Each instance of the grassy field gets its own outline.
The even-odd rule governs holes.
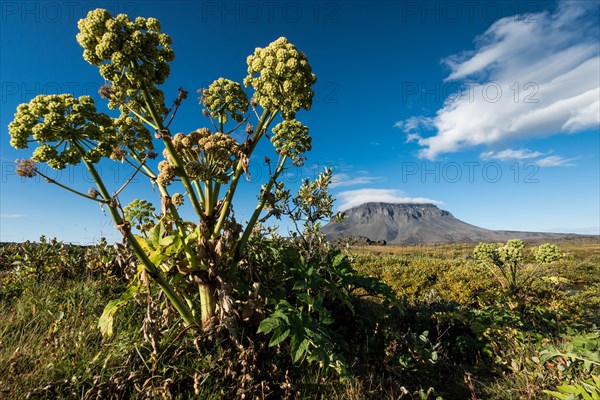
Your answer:
[[[216,340],[186,331],[174,322],[172,313],[150,294],[140,294],[116,314],[113,337],[102,337],[96,325],[106,303],[126,290],[136,264],[123,251],[104,245],[84,249],[47,241],[39,245],[3,245],[0,252],[0,399],[202,398],[246,398],[242,382],[253,381],[255,398],[390,399],[540,399],[553,398],[543,390],[557,391],[562,384],[584,389],[585,383],[599,374],[600,278],[600,243],[558,243],[565,256],[561,260],[538,266],[531,258],[528,245],[521,272],[534,275],[515,297],[505,293],[493,270],[472,259],[474,244],[451,244],[424,246],[377,246],[343,249],[352,267],[364,275],[381,279],[397,294],[399,305],[394,312],[371,297],[357,294],[356,313],[377,320],[374,334],[370,337],[360,336],[361,324],[355,326],[356,332],[347,332],[353,378],[341,383],[334,374],[322,374],[318,368],[293,363],[281,355],[278,347],[268,347],[258,342],[239,353]]]

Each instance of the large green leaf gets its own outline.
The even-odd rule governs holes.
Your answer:
[[[139,286],[131,286],[117,299],[111,300],[105,307],[103,312],[98,321],[98,327],[100,330],[102,335],[109,337],[113,335],[114,316],[119,309],[128,303],[139,290]]]
[[[278,328],[281,324],[281,320],[277,318],[272,316],[273,317],[266,318],[261,321],[257,332],[259,333],[263,333],[267,334]]]
[[[275,331],[271,340],[269,343],[269,347],[277,346],[278,345],[284,341],[289,337],[291,331],[289,328],[285,329],[280,328],[279,328]]]
[[[161,241],[166,232],[164,225],[160,223],[151,228],[148,232],[148,237],[145,242],[154,250],[157,250],[161,245]]]
[[[294,363],[300,360],[308,350],[310,342],[305,338],[304,339],[300,341],[296,341],[297,345],[292,347],[292,353],[293,361]]]

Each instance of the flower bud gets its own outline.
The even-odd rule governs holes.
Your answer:
[[[24,160],[16,160],[17,164],[16,171],[17,175],[23,177],[31,178],[35,176],[37,172],[35,166],[36,162],[32,160],[28,160],[22,159]]]
[[[88,196],[95,198],[97,198],[100,194],[96,188],[91,187],[88,191]]]
[[[180,193],[176,193],[172,196],[171,200],[172,202],[175,206],[179,206],[183,205],[184,201],[184,196]]]

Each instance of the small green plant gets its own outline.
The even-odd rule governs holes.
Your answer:
[[[543,264],[550,263],[562,259],[564,256],[559,247],[553,244],[549,243],[545,243],[533,249],[532,252],[535,258],[538,263]]]
[[[139,231],[147,238],[147,231],[154,227],[158,218],[154,211],[156,211],[153,205],[149,202],[145,200],[135,199],[123,209],[123,215],[126,220],[131,222],[132,226]],[[177,200],[173,203],[179,206]],[[180,196],[174,196],[176,200]]]
[[[523,251],[525,246],[522,240],[513,239],[506,242],[506,244],[500,244],[496,245],[488,243],[481,243],[474,248],[473,255],[477,261],[487,266],[489,270],[494,276],[496,280],[506,292],[522,306],[524,299],[524,290],[528,288],[534,279],[538,276],[537,272],[540,264],[549,262],[559,259],[560,251],[556,246],[549,244],[543,245],[534,250],[534,254],[539,263],[537,266],[528,266],[525,262]]]
[[[520,240],[509,240],[506,244],[497,246],[489,243],[480,243],[473,251],[474,257],[480,262],[484,263],[494,275],[502,287],[514,295],[518,295],[523,288],[532,278],[532,274],[523,276],[522,268],[524,243]]]
[[[545,390],[543,392],[550,395],[554,398],[562,400],[600,400],[600,376],[592,376],[591,378],[575,384],[566,384],[557,386],[557,391]]]
[[[64,243],[55,238],[49,239],[42,235],[38,242],[25,241],[22,245],[18,246],[15,252],[10,258],[15,274],[22,278],[29,276],[33,276],[39,282],[43,275],[54,273],[67,275],[79,273],[83,271],[84,257],[84,253],[81,248]]]
[[[546,362],[553,359],[558,358],[569,360],[569,364],[576,363],[582,364],[583,368],[586,372],[591,372],[593,368],[600,368],[600,334],[591,334],[587,335],[583,335],[572,338],[566,343],[559,346],[549,346],[540,353],[539,362]],[[563,370],[570,366],[560,365],[559,368]]]

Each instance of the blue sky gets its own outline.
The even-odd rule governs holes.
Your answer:
[[[7,127],[18,104],[32,99],[36,94],[65,93],[94,96],[103,112],[107,110],[96,92],[103,83],[95,68],[84,61],[75,38],[77,20],[98,5],[116,13],[159,18],[164,32],[172,35],[176,56],[169,81],[162,87],[170,99],[181,85],[192,94],[179,112],[171,130],[187,132],[206,125],[194,92],[220,76],[239,81],[246,76],[246,56],[283,35],[307,55],[318,80],[312,111],[298,113],[298,118],[311,129],[313,149],[304,168],[289,173],[285,180],[294,188],[302,177],[314,177],[325,165],[332,165],[336,174],[332,190],[340,210],[368,201],[433,202],[467,222],[490,229],[600,233],[600,34],[596,24],[600,7],[597,1],[463,1],[298,1],[246,1],[80,1],[2,1],[1,17],[0,188],[0,241],[35,240],[42,234],[84,244],[104,236],[118,239],[110,220],[94,202],[87,202],[41,180],[23,180],[14,173],[14,159],[29,157],[31,151],[11,149]],[[252,175],[234,203],[238,220],[249,218],[261,182],[267,175],[260,154]],[[85,191],[92,183],[81,167],[58,171],[46,170],[51,177]],[[132,171],[122,164],[100,163],[102,176],[116,191]],[[120,196],[124,205],[135,198],[146,198],[158,205],[158,194],[141,178]],[[273,151],[266,144],[258,149],[268,154]]]

